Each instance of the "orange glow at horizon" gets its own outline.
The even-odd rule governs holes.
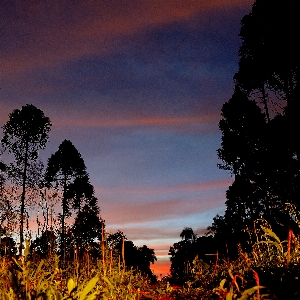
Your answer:
[[[88,127],[121,127],[144,126],[178,126],[193,123],[206,123],[213,122],[220,119],[217,113],[216,115],[210,115],[183,117],[150,117],[142,118],[132,117],[131,119],[127,119],[121,120],[116,117],[112,120],[104,120],[99,117],[86,119],[87,118],[77,118],[75,124],[74,119],[68,120],[65,119],[53,120],[53,125],[58,126],[65,126]]]
[[[150,267],[154,275],[156,275],[158,279],[162,279],[160,278],[170,274],[170,265],[171,265],[170,261],[168,257],[164,257],[162,256],[161,258],[157,256],[158,260],[154,262],[156,263],[150,265]]]

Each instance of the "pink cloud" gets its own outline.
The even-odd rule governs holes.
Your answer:
[[[184,117],[157,117],[139,118],[135,117],[128,119],[113,119],[105,120],[97,118],[89,117],[89,119],[79,117],[77,120],[71,119],[56,119],[53,121],[53,125],[58,126],[68,126],[91,127],[124,127],[147,126],[177,126],[184,125],[192,123],[203,123],[215,121],[220,118],[218,115],[201,115],[197,117],[196,116]]]
[[[96,193],[100,201],[101,214],[108,224],[113,224],[121,226],[128,223],[137,223],[151,221],[171,219],[171,218],[190,215],[207,211],[224,205],[224,197],[219,195],[231,184],[230,180],[220,180],[194,184],[186,184],[182,185],[153,188],[96,188]],[[217,191],[212,195],[203,197],[198,197],[194,196],[187,201],[184,197],[180,198],[180,193],[209,191],[213,190]],[[157,200],[145,201],[123,200],[115,200],[121,196],[130,198],[134,196],[150,195]],[[167,200],[161,200],[164,195],[173,194],[177,194],[176,198],[172,198]],[[146,230],[150,238],[155,238],[150,234],[156,231],[149,229],[142,229]],[[130,234],[134,234],[134,230],[130,228]],[[134,210],[134,219],[131,217]],[[110,200],[103,200],[108,197]],[[140,229],[135,230],[140,231]]]
[[[101,202],[101,212],[104,219],[110,224],[117,224],[121,226],[128,223],[136,223],[170,219],[180,217],[201,213],[224,205],[224,199],[217,196],[210,197],[189,199],[189,200],[179,198],[175,199],[160,201],[154,201],[143,203],[133,203],[129,201],[117,201],[115,202],[111,201],[108,203]],[[131,213],[125,214],[126,210]]]
[[[202,191],[214,189],[225,188],[231,184],[230,180],[226,179],[220,179],[222,180],[217,180],[199,183],[185,184],[172,186],[158,187],[147,187],[143,188],[137,187],[139,188],[131,187],[118,187],[112,188],[114,187],[107,188],[97,187],[96,192],[103,195],[128,195],[149,194],[153,195],[177,192],[198,191]]]

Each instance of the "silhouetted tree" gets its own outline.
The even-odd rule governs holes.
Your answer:
[[[222,135],[222,143],[217,155],[224,162],[218,166],[231,172],[235,180],[226,193],[226,209],[224,217],[217,216],[209,230],[219,237],[226,233],[235,242],[244,240],[242,229],[249,227],[256,218],[263,216],[273,227],[277,227],[277,234],[286,234],[287,226],[291,226],[291,216],[284,210],[286,202],[291,202],[299,206],[300,184],[299,144],[296,137],[300,128],[299,115],[300,111],[299,88],[299,46],[294,37],[298,35],[300,2],[295,0],[255,0],[251,12],[242,19],[240,34],[242,44],[239,50],[239,69],[234,78],[236,86],[232,98],[222,107],[222,118],[219,124]],[[270,103],[285,103],[285,107],[277,110],[277,115],[271,115]],[[264,113],[259,108],[261,100],[263,105]]]
[[[174,284],[183,284],[188,281],[193,282],[195,281],[195,273],[193,273],[194,263],[195,260],[204,263],[215,263],[218,257],[226,255],[227,249],[224,237],[224,232],[220,233],[220,227],[225,230],[229,227],[224,225],[226,224],[224,217],[220,216],[214,217],[214,223],[218,229],[215,233],[213,225],[212,226],[207,234],[203,236],[198,236],[194,233],[193,229],[189,227],[185,227],[179,236],[183,239],[170,247],[169,252],[171,264],[170,271],[171,269],[171,282]]]
[[[191,277],[191,270],[193,265],[193,261],[197,254],[197,250],[195,246],[196,244],[196,236],[191,228],[185,227],[179,236],[183,239],[182,240],[174,244],[170,247],[169,252],[171,264],[170,271],[171,269],[171,275],[174,282],[178,284],[181,284],[192,278]]]
[[[16,255],[17,251],[17,246],[15,241],[12,237],[5,234],[5,229],[2,233],[1,231],[0,248],[0,256],[9,256],[11,257]]]
[[[97,198],[92,197],[83,207],[77,214],[74,224],[72,227],[74,243],[78,247],[80,258],[87,249],[91,252],[94,247],[102,240],[102,230],[104,223],[99,217],[99,208],[97,204]]]
[[[155,282],[156,278],[155,276],[152,272],[150,266],[151,262],[153,265],[157,260],[154,250],[149,248],[145,245],[141,246],[143,247],[138,247],[137,250],[138,257],[137,260],[137,267],[142,273],[147,275],[149,279],[154,280]]]
[[[22,191],[20,201],[20,241],[19,252],[22,253],[22,247],[24,239],[23,232],[25,213],[26,188],[36,186],[41,170],[41,164],[37,162],[39,150],[45,148],[48,139],[48,135],[51,125],[49,118],[44,116],[44,113],[39,109],[32,105],[27,104],[20,109],[22,110],[16,109],[9,115],[9,121],[3,125],[3,135],[1,143],[5,150],[14,155],[14,162],[8,166],[8,173],[11,180],[21,187]]]
[[[219,123],[219,127],[222,133],[222,137],[221,148],[217,150],[219,158],[224,162],[218,166],[221,168],[230,171],[233,176],[241,176],[254,177],[259,171],[259,158],[264,150],[264,134],[266,125],[265,118],[260,109],[254,101],[249,100],[246,94],[237,88],[230,100],[223,105],[221,114],[222,118]]]
[[[157,259],[154,250],[149,248],[145,244],[141,247],[135,246],[133,242],[127,239],[123,232],[119,231],[117,233],[111,234],[107,237],[107,243],[108,247],[114,251],[115,255],[122,259],[122,250],[124,251],[124,255],[125,265],[127,270],[133,269],[133,270],[142,272],[143,274],[148,276],[149,279],[155,281],[156,277],[152,272],[150,266],[151,262],[153,264]]]
[[[246,94],[237,88],[229,101],[222,106],[222,118],[219,123],[219,127],[222,133],[222,138],[221,147],[218,151],[218,155],[223,163],[218,165],[221,168],[229,171],[234,175],[235,181],[226,193],[226,210],[225,217],[227,226],[231,226],[228,232],[236,232],[236,237],[240,235],[237,232],[245,228],[249,219],[253,221],[259,215],[262,208],[262,203],[265,195],[260,194],[259,183],[263,183],[263,189],[267,194],[268,190],[264,180],[263,167],[262,162],[265,156],[266,150],[265,140],[266,124],[265,116],[257,105],[255,101],[249,100]],[[234,235],[230,234],[230,238],[234,241]],[[271,210],[268,206],[266,210]],[[270,205],[267,201],[266,205]]]
[[[280,231],[284,231],[288,223],[289,217],[284,210],[285,202],[295,202],[299,193],[298,177],[294,176],[299,172],[298,165],[289,146],[289,141],[286,132],[286,117],[278,115],[267,123],[262,112],[254,100],[249,100],[246,94],[237,88],[229,101],[222,106],[222,118],[218,126],[222,132],[222,140],[221,147],[218,151],[218,156],[224,162],[218,167],[230,171],[235,180],[226,193],[226,206],[225,217],[231,241],[241,242],[247,238],[243,232],[246,227],[251,227],[255,219],[262,216]]]
[[[90,182],[87,174],[83,176],[76,177],[73,183],[69,187],[67,191],[67,198],[72,200],[72,208],[78,211],[75,220],[75,222],[72,228],[75,243],[81,256],[83,253],[83,249],[94,242],[96,238],[101,241],[102,222],[100,221],[99,214],[100,210],[98,206],[97,199],[94,194],[94,188]]]
[[[182,239],[194,242],[196,240],[196,236],[197,237],[192,228],[188,227],[185,227],[181,233],[180,236]]]
[[[5,180],[4,173],[6,170],[6,166],[1,160],[0,162],[0,191],[1,189],[2,191]]]
[[[109,248],[109,249],[114,250],[120,249],[119,250],[118,254],[121,253],[122,246],[122,242],[123,238],[126,238],[125,234],[122,232],[118,230],[117,232],[109,234],[107,237],[106,241]]]
[[[80,198],[86,193],[90,193],[90,185],[86,184],[86,180],[81,180],[87,176],[85,163],[80,154],[73,144],[68,140],[64,140],[60,145],[58,149],[48,160],[45,179],[49,187],[51,186],[61,191],[62,195],[61,201],[62,211],[60,215],[61,221],[61,248],[63,260],[65,257],[65,218],[70,217],[71,213],[70,209],[73,201],[76,201],[76,197]],[[84,186],[78,186],[79,182],[84,182]],[[85,187],[88,191],[86,192]]]
[[[300,47],[296,38],[299,34],[300,21],[299,20],[300,3],[296,0],[256,0],[253,5],[251,12],[242,18],[241,25],[240,36],[242,40],[242,44],[239,50],[239,71],[234,75],[235,82],[239,87],[257,99],[262,99],[267,112],[267,102],[279,101],[286,104],[282,111],[288,119],[288,130],[285,134],[290,136],[290,145],[293,149],[295,155],[299,162],[300,147],[297,141],[297,135],[300,128],[299,114],[300,112],[300,97],[299,76],[300,62],[299,55]]]
[[[260,92],[266,109],[268,97],[269,92],[273,93],[281,99],[286,101],[288,105],[293,101],[293,95],[299,81],[299,56],[300,46],[295,37],[299,35],[300,22],[298,17],[300,9],[299,1],[295,0],[256,0],[253,5],[250,13],[244,16],[241,22],[240,36],[242,40],[242,44],[239,50],[239,70],[234,77],[237,85],[245,90],[249,93],[255,93]],[[299,103],[299,92],[297,100]]]
[[[87,174],[84,174],[86,175],[76,177],[73,183],[69,185],[69,189],[67,191],[67,195],[66,195],[68,199],[72,199],[72,208],[76,209],[79,213],[84,205],[92,201],[91,205],[95,202],[94,189],[94,188],[90,182]]]
[[[56,237],[54,232],[49,230],[45,230],[47,231],[42,232],[41,236],[36,237],[36,239],[32,241],[31,246],[30,244],[31,253],[36,253],[42,259],[46,258],[56,250]]]

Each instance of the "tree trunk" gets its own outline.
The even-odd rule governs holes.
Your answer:
[[[262,94],[262,99],[266,115],[267,121],[269,124],[270,120],[269,111],[267,102],[268,98],[267,100],[267,96],[264,85],[261,90]]]
[[[24,164],[23,174],[22,191],[21,199],[20,218],[20,240],[19,251],[19,255],[22,255],[22,253],[24,238],[23,232],[24,228],[24,222],[25,204],[26,185],[27,178],[27,174],[28,156],[28,142],[26,142],[26,147],[25,151]]]
[[[64,177],[63,200],[62,207],[62,232],[61,236],[62,252],[63,261],[65,261],[65,245],[66,247],[65,240],[65,219],[66,201],[66,197],[67,181],[66,174]]]

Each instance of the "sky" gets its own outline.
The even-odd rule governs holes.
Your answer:
[[[34,104],[51,120],[52,126],[47,147],[40,154],[45,163],[50,156],[64,139],[70,140],[81,154],[84,160],[98,199],[102,217],[109,232],[121,231],[138,246],[146,245],[155,251],[158,260],[152,267],[157,276],[168,274],[170,264],[167,250],[180,239],[180,234],[184,227],[191,227],[198,236],[205,234],[206,228],[212,224],[214,215],[224,213],[227,187],[233,182],[230,174],[218,168],[217,150],[221,142],[221,133],[218,127],[222,106],[233,94],[233,75],[238,69],[238,51],[241,41],[238,35],[242,17],[250,12],[254,0],[99,0],[29,1],[0,0],[0,126],[7,122],[9,113],[27,104]]]

